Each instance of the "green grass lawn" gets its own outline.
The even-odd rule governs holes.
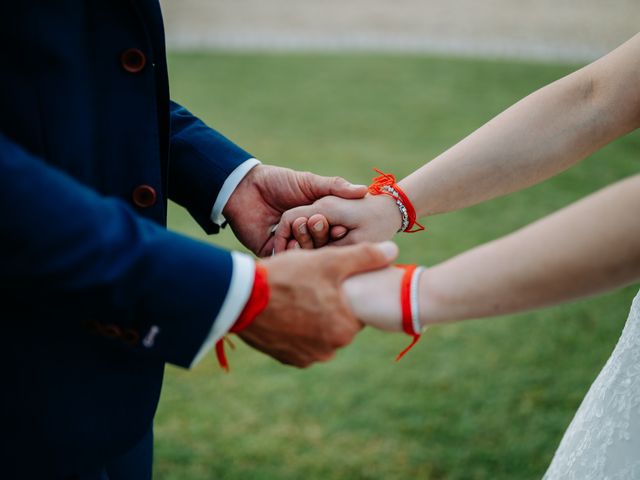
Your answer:
[[[222,374],[211,355],[191,372],[169,367],[157,418],[155,472],[159,479],[540,479],[577,406],[614,346],[622,328],[635,289],[631,287],[603,297],[529,314],[431,328],[416,348],[397,365],[393,356],[407,344],[407,337],[366,330],[332,362],[301,371],[285,367],[241,345],[229,355],[233,372]],[[170,57],[172,96],[265,162],[346,177],[357,183],[369,183],[373,165],[403,176],[430,159],[524,95],[575,69],[571,66],[388,55],[305,55],[181,54]],[[573,169],[544,184],[480,206],[427,220],[428,233],[398,237],[402,260],[430,265],[471,247],[511,231],[639,169],[640,137],[637,133],[625,137]],[[229,231],[208,239],[182,210],[173,206],[169,216],[172,228],[216,244],[239,248]]]

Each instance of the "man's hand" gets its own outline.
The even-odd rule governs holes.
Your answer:
[[[389,241],[381,244],[363,244],[341,248],[330,248],[314,251],[291,251],[264,261],[263,265],[267,269],[270,289],[270,299],[267,307],[248,328],[239,334],[246,343],[283,363],[305,368],[315,362],[329,360],[338,348],[348,345],[363,326],[349,308],[342,286],[344,280],[350,276],[362,272],[384,268],[394,261],[397,255],[397,246]]]
[[[391,240],[402,224],[402,217],[394,200],[387,195],[367,196],[361,199],[347,200],[330,196],[322,198],[311,205],[294,208],[284,214],[275,232],[275,252],[279,253],[287,249],[299,247],[305,249],[319,248],[328,244],[340,246],[368,241],[373,242]],[[331,226],[331,230],[326,227],[318,231],[314,228],[316,224]]]
[[[288,169],[274,166],[258,165],[252,169],[237,187],[224,208],[223,213],[237,238],[248,248],[261,257],[271,255],[274,247],[273,227],[278,224],[283,213],[292,208],[310,204],[320,198],[329,195],[350,199],[362,198],[367,193],[367,187],[353,185],[339,177],[323,177],[307,172],[298,172]],[[321,227],[328,236],[329,225],[325,222]],[[323,231],[315,233],[322,235]]]

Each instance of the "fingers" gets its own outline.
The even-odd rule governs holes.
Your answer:
[[[350,309],[342,287],[342,280],[352,272],[378,267],[394,258],[397,252],[396,246],[390,243],[385,246],[371,244],[356,248],[334,249],[329,248],[324,251],[305,251],[289,252],[261,262],[268,272],[270,289],[270,299],[267,306],[246,329],[240,332],[240,336],[251,345],[284,363],[304,367],[316,362],[329,360],[336,350],[349,344],[363,326]],[[348,255],[342,254],[341,250],[348,250]],[[355,257],[351,261],[348,256]]]
[[[294,237],[303,248],[312,248],[309,242],[310,238],[314,248],[323,247],[329,243],[332,226],[343,225],[334,231],[334,235],[346,236],[350,227],[352,211],[352,202],[332,196],[323,198],[310,205],[293,208],[283,214],[274,233],[274,243],[275,253],[280,253],[286,249],[289,241]],[[306,225],[306,233],[302,226],[303,218],[307,218]]]
[[[333,270],[335,277],[341,281],[350,276],[357,273],[379,269],[388,266],[397,258],[398,252],[398,248],[395,243],[389,241],[380,243],[365,243],[327,250],[328,255],[325,259],[325,265],[329,268]]]
[[[269,257],[273,255],[274,247],[274,239],[273,235],[276,229],[277,225],[273,225],[268,228],[267,239],[263,245],[256,249],[254,253],[261,258]]]
[[[367,241],[366,237],[362,237],[358,232],[351,232],[347,235],[346,235],[339,239],[331,241],[330,246],[335,247],[343,247],[356,244],[365,242]]]
[[[300,218],[308,218],[312,213],[312,206],[304,206],[292,209],[284,213],[274,233],[274,251],[276,254],[285,251],[291,238],[298,238],[294,233],[293,223]],[[300,235],[301,231],[298,231],[298,235]]]
[[[364,185],[354,185],[340,177],[325,177],[306,172],[302,180],[306,183],[307,190],[312,194],[315,200],[325,196],[332,195],[347,199],[356,199],[363,198],[368,191],[368,187]]]
[[[335,225],[337,226],[332,226],[330,230],[330,237],[331,241],[336,241],[341,239],[345,237],[349,230],[345,227],[340,225]]]
[[[316,222],[315,217],[321,217],[321,215],[313,215],[311,223],[306,217],[301,217],[293,221],[291,228],[293,239],[289,239],[286,245],[286,250],[298,248],[309,249],[320,248],[330,243],[334,246],[342,246],[357,243],[352,237],[345,238],[349,231],[346,227],[339,225],[329,227],[327,235],[328,220],[325,224]],[[316,225],[319,225],[320,230],[315,230]]]
[[[293,221],[292,226],[292,231],[294,239],[289,241],[286,249],[296,248],[296,243],[299,248],[306,249],[314,249],[314,242],[309,231],[308,219],[305,217],[300,217]]]
[[[344,238],[348,232],[347,228],[343,226],[329,226],[328,220],[320,214],[315,214],[309,219],[301,217],[293,221],[292,226],[292,232],[294,240],[290,239],[286,248],[288,250],[294,248],[310,249],[322,247],[330,243]]]
[[[281,253],[286,250],[289,242],[289,237],[285,234],[279,235],[276,232],[273,242],[273,254],[277,254]],[[288,224],[287,227],[289,233],[291,230]]]
[[[329,223],[323,215],[319,214],[314,214],[310,219],[303,217],[298,218],[291,223],[292,228],[292,232],[295,242],[289,241],[287,248],[295,247],[296,242],[300,248],[307,249],[319,248],[325,246],[329,240]]]
[[[324,215],[318,214],[313,214],[309,219],[308,224],[310,233],[313,240],[313,245],[316,249],[324,246],[328,243],[329,239],[329,223]]]

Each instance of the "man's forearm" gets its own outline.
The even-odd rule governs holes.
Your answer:
[[[428,324],[513,313],[555,304],[618,287],[640,279],[640,185],[640,174],[594,194],[515,233],[469,251],[432,268],[423,277],[421,288],[421,316]]]
[[[420,216],[442,213],[462,208],[533,185],[568,168],[616,138],[638,127],[640,120],[640,34],[623,46],[594,63],[537,91],[509,108],[463,140],[400,182]]]

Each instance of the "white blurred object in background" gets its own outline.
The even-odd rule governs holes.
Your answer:
[[[303,50],[312,51],[359,50],[376,51],[411,51],[492,57],[525,58],[555,60],[592,60],[611,50],[638,31],[640,23],[640,0],[332,0],[161,0],[165,17],[169,49]]]

